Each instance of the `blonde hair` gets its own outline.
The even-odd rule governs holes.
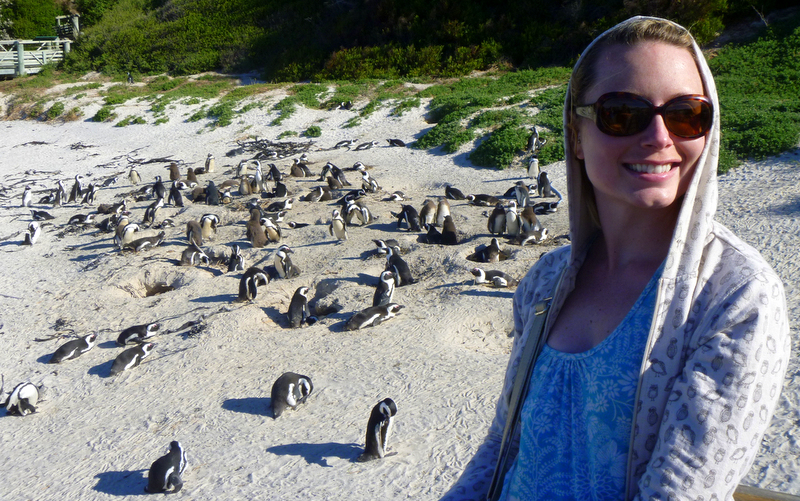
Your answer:
[[[686,49],[697,63],[697,57],[694,50],[694,40],[689,31],[677,24],[664,19],[650,18],[634,18],[610,29],[593,42],[582,56],[573,70],[569,83],[568,112],[566,116],[565,132],[574,153],[577,137],[575,106],[582,104],[588,89],[594,85],[597,75],[597,67],[600,55],[605,48],[616,45],[632,46],[645,42],[659,42]],[[600,226],[593,189],[586,173],[584,161],[576,158],[581,167],[582,186],[584,192],[580,194],[581,198],[587,201],[590,215],[595,225]]]

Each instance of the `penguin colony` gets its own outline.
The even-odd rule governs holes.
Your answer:
[[[229,254],[207,253],[203,247],[216,238],[218,226],[238,224],[227,212],[209,212],[197,220],[185,220],[185,240],[171,233],[169,240],[185,247],[176,263],[182,266],[216,268],[239,277],[238,302],[255,303],[276,280],[310,280],[292,260],[295,250],[285,243],[282,227],[296,230],[318,222],[286,222],[295,201],[283,180],[285,176],[274,162],[269,164],[266,176],[259,159],[242,160],[235,170],[237,179],[215,180],[198,178],[216,172],[216,159],[209,153],[202,168],[187,167],[180,161],[166,165],[171,183],[168,190],[159,175],[149,182],[134,168],[129,169],[128,180],[135,189],[122,202],[97,205],[96,212],[110,216],[96,224],[96,214],[74,214],[66,224],[85,229],[94,224],[103,232],[110,233],[115,252],[149,252],[167,240],[166,229],[175,227],[185,202],[218,206],[250,198],[243,207],[246,215],[237,221],[245,226],[240,241],[229,243]],[[536,216],[555,213],[563,197],[533,160],[536,183],[527,185],[521,180],[502,195],[465,194],[448,183],[439,197],[425,200],[418,209],[399,191],[381,195],[382,188],[363,163],[357,161],[351,169],[362,175],[361,189],[353,189],[342,169],[327,161],[317,179],[310,166],[307,154],[290,165],[288,177],[321,182],[298,200],[304,203],[327,203],[335,206],[327,222],[329,237],[347,246],[348,231],[363,231],[380,217],[369,208],[371,194],[378,194],[376,199],[400,205],[398,212],[390,211],[398,233],[417,233],[417,242],[439,245],[457,245],[466,237],[456,229],[454,215],[467,210],[469,205],[492,208],[487,220],[490,243],[479,246],[472,256],[476,262],[497,263],[504,257],[498,237],[506,236],[512,245],[539,244],[548,238],[547,230]],[[340,326],[344,332],[380,325],[400,314],[404,306],[394,301],[398,289],[419,283],[397,239],[375,239],[376,255],[385,257],[385,268],[376,279],[372,305],[351,314]],[[119,334],[115,344],[125,350],[116,354],[108,374],[115,377],[144,363],[157,346],[147,340],[159,334],[162,324],[153,322],[124,328]],[[397,404],[389,397],[374,405],[367,423],[364,453],[354,459],[361,462],[385,458]],[[171,441],[169,452],[151,464],[145,491],[153,493],[181,490],[187,455],[179,441]],[[269,397],[274,420],[307,402],[314,388],[310,377],[286,371],[274,383]],[[37,204],[53,210],[75,203],[82,209],[90,208],[105,191],[92,182],[84,187],[83,176],[76,176],[68,197],[62,180]],[[0,385],[0,399],[8,414],[25,416],[37,411],[41,387],[23,381],[6,394]],[[312,287],[301,284],[292,295],[286,316],[289,329],[312,325],[328,312],[314,314]],[[98,342],[98,334],[94,332],[58,345],[48,363],[65,363],[88,353]],[[31,246],[56,227],[52,213],[34,208],[20,244]],[[474,277],[473,283],[501,288],[517,286],[519,280],[504,272],[476,267],[468,270]],[[358,152],[379,146],[377,140],[356,145],[354,140],[335,144]],[[33,208],[33,189],[27,184],[22,194],[22,208]],[[257,250],[274,244],[271,266],[259,266],[265,259]],[[535,156],[542,143],[535,128],[529,152]],[[388,147],[405,147],[400,139],[388,139]],[[104,189],[116,183],[117,177],[101,183]],[[556,198],[532,203],[534,199]],[[134,209],[144,210],[138,218]],[[248,258],[256,263],[248,268]]]

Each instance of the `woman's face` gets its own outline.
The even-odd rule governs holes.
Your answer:
[[[576,122],[579,142],[576,146],[576,156],[584,160],[587,174],[594,189],[599,213],[608,209],[619,215],[618,209],[658,209],[673,206],[678,210],[680,198],[684,195],[689,184],[697,161],[705,145],[705,136],[693,140],[676,136],[668,131],[661,116],[656,114],[645,131],[630,136],[614,137],[600,132],[592,119],[578,118]],[[703,84],[694,59],[686,49],[659,42],[645,42],[632,46],[618,45],[607,47],[600,53],[593,85],[587,89],[581,104],[593,103],[604,94],[612,92],[629,92],[644,97],[658,107],[678,96],[690,94],[704,94]]]

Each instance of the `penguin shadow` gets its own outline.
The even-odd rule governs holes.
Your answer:
[[[222,408],[229,411],[267,417],[274,417],[272,411],[271,398],[247,397],[248,398],[228,399],[222,403]]]
[[[314,247],[326,245],[341,244],[345,241],[340,241],[331,237],[331,239],[327,239],[315,242],[299,245],[292,245],[291,248],[296,249]]]
[[[53,353],[48,353],[46,354],[41,356],[35,360],[39,363],[45,364],[49,364],[49,362],[52,357]]]
[[[218,294],[218,295],[203,297],[198,297],[190,299],[189,301],[195,303],[212,303],[216,302],[229,303],[235,302],[239,299],[237,294]]]
[[[97,365],[89,369],[88,372],[89,375],[95,375],[101,378],[107,378],[111,377],[110,371],[112,366],[113,366],[114,360],[112,359]]]
[[[285,312],[282,312],[273,306],[263,307],[262,310],[275,324],[281,327],[286,329],[290,328],[287,320],[287,316]]]
[[[100,473],[94,476],[99,480],[92,490],[110,495],[121,496],[146,495],[145,488],[147,484],[147,479],[142,475],[149,470],[144,470],[124,471],[111,471]]]
[[[448,283],[430,287],[427,290],[435,291],[436,290],[454,287],[459,286],[467,286],[472,284],[473,280],[469,279],[463,281]]]
[[[119,348],[119,347],[116,342],[116,341],[111,340],[113,341],[107,341],[102,343],[96,344],[97,348],[106,349],[108,349]]]
[[[488,288],[484,289],[469,289],[461,292],[460,294],[470,296],[482,297],[513,298],[514,290],[504,289],[495,289]]]
[[[398,232],[396,231],[408,232],[407,228],[404,224],[401,228],[397,229],[397,219],[392,217],[390,222],[380,223],[373,223],[369,225],[370,229],[382,231],[387,232]],[[400,209],[398,206],[398,212]]]
[[[329,442],[316,444],[308,443],[299,443],[274,446],[267,449],[266,452],[277,455],[294,456],[302,457],[309,464],[314,464],[324,467],[333,467],[328,464],[328,458],[339,458],[355,462],[358,456],[363,452],[363,448],[357,444],[353,443],[342,444],[342,443]]]

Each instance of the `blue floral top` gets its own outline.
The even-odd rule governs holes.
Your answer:
[[[521,431],[520,450],[505,479],[501,500],[624,500],[626,470],[637,381],[655,306],[658,279],[664,269],[662,264],[625,318],[615,330],[598,345],[583,353],[563,353],[545,345],[534,367],[529,391],[521,411]]]

